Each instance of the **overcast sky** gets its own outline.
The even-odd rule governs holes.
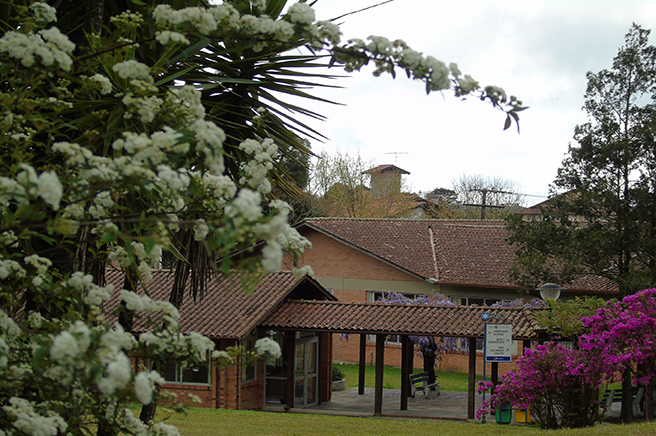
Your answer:
[[[587,72],[609,68],[632,22],[650,30],[656,21],[656,1],[636,0],[430,0],[396,0],[340,20],[344,39],[377,35],[404,40],[412,48],[447,63],[456,62],[464,74],[469,74],[482,85],[498,85],[531,108],[520,114],[520,134],[515,127],[503,132],[504,113],[474,98],[462,102],[448,93],[426,95],[422,83],[410,80],[400,73],[395,81],[391,77],[373,78],[370,69],[337,81],[345,88],[320,94],[345,105],[338,107],[323,105],[314,108],[328,117],[327,121],[311,125],[330,139],[323,143],[312,141],[313,151],[359,152],[361,156],[378,164],[394,164],[410,172],[406,182],[415,191],[428,191],[438,187],[450,188],[453,180],[464,174],[475,174],[512,180],[519,191],[537,197],[526,197],[526,205],[542,201],[571,142],[575,125],[587,121],[582,108]],[[319,0],[314,6],[318,19],[328,19],[375,4],[381,0]]]

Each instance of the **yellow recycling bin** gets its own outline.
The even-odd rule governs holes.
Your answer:
[[[531,421],[530,413],[529,413],[528,409],[517,409],[515,412],[515,419],[516,423],[530,423]]]

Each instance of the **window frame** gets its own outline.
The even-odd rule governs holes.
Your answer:
[[[169,361],[165,362],[161,372],[161,374],[167,384],[194,385],[205,386],[212,385],[212,370],[213,368],[210,355],[208,352],[207,363],[203,365],[199,364],[187,365],[187,362],[173,362]],[[189,370],[193,371],[194,368],[206,368],[207,376],[207,381],[199,382],[201,381],[185,381],[185,370]],[[167,378],[170,374],[168,367],[169,365],[173,365],[174,380]],[[150,366],[152,367],[152,362]]]
[[[241,383],[248,383],[257,381],[257,367],[258,359],[251,358],[250,356],[245,359],[242,355],[241,366]],[[241,346],[243,353],[250,353],[254,352],[256,342],[258,337],[257,330],[255,328],[243,338]]]

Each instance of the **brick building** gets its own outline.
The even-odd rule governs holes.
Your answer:
[[[298,227],[299,232],[312,242],[313,248],[305,252],[302,262],[312,266],[317,281],[332,292],[340,301],[360,302],[377,300],[385,292],[399,292],[409,295],[440,293],[446,295],[455,303],[470,306],[490,305],[496,302],[521,298],[535,298],[525,293],[520,294],[520,288],[510,283],[508,274],[514,258],[514,248],[505,242],[507,236],[503,221],[453,220],[358,219],[350,218],[317,218],[307,220]],[[598,277],[586,276],[572,283],[562,295],[564,299],[580,295],[616,296],[618,290],[609,282]],[[359,342],[335,335],[333,347],[334,361],[358,362]],[[449,354],[440,364],[440,370],[467,372],[467,356],[463,354]],[[400,337],[390,336],[386,344],[385,363],[400,367]],[[375,363],[373,337],[368,337],[366,363]],[[479,359],[477,372],[482,373],[482,359]],[[414,367],[422,367],[419,358],[415,358]],[[511,368],[508,364],[501,372]],[[521,347],[515,347],[520,354]]]
[[[184,401],[185,394],[193,394],[201,398],[201,407],[243,410],[260,410],[268,403],[283,403],[290,407],[304,407],[330,400],[332,376],[332,334],[313,331],[272,330],[263,328],[260,323],[285,301],[296,300],[336,300],[320,284],[310,277],[295,278],[289,271],[266,275],[250,293],[243,289],[240,276],[235,274],[229,277],[219,276],[211,278],[204,296],[195,301],[187,294],[180,310],[180,324],[183,333],[195,332],[203,334],[215,342],[217,351],[238,346],[250,351],[257,339],[266,336],[273,338],[281,345],[283,356],[268,366],[263,361],[239,362],[222,368],[208,358],[208,364],[189,368],[170,362],[161,372],[167,382],[162,389],[178,394],[178,400]],[[153,271],[153,280],[146,285],[151,299],[168,301],[174,275],[164,270]],[[107,274],[107,281],[122,289],[123,275],[114,271]],[[118,307],[118,291],[105,307],[107,313],[112,313]],[[139,334],[147,329],[143,320],[136,320],[133,331]],[[148,367],[150,362],[134,359],[135,369],[141,365]]]

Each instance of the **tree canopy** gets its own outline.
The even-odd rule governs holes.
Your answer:
[[[596,274],[616,283],[622,296],[653,286],[656,280],[656,173],[654,100],[656,80],[656,48],[648,44],[649,31],[633,24],[610,68],[596,73],[589,72],[584,108],[589,120],[575,129],[574,140],[552,186],[553,197],[543,204],[541,217],[537,221],[525,222],[520,215],[509,218],[510,241],[518,245],[517,263],[512,277],[519,285],[532,286],[546,282],[555,282],[564,285],[584,274]]]

